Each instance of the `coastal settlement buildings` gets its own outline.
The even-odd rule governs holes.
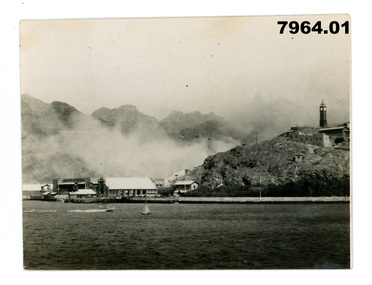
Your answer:
[[[62,196],[69,200],[76,202],[93,202],[99,200],[118,200],[131,197],[154,197],[158,195],[158,190],[153,181],[149,178],[126,178],[122,177],[112,178],[95,178],[86,177],[82,178],[59,178],[53,180],[53,187],[58,195],[58,196]]]
[[[113,202],[123,200],[134,197],[138,198],[141,197],[159,197],[158,189],[155,183],[156,181],[159,189],[164,187],[164,180],[159,179],[141,178],[112,177],[102,178],[95,178],[85,177],[83,178],[59,178],[53,180],[53,196],[57,195],[60,198],[72,202],[89,202],[108,201]],[[199,185],[196,181],[178,181],[173,185],[176,195],[197,189]],[[31,189],[40,189],[40,185]]]

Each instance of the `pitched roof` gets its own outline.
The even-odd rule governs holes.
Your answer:
[[[69,194],[78,195],[94,195],[97,193],[94,190],[90,189],[80,189],[74,192],[69,192]]]
[[[109,188],[110,190],[117,189],[126,189],[131,190],[135,189],[142,190],[155,190],[157,189],[154,184],[151,180],[150,178],[106,178],[106,184]]]
[[[194,181],[178,181],[173,185],[190,185],[194,183],[198,183]]]
[[[323,128],[318,131],[320,132],[324,132],[334,130],[338,130],[347,129],[347,130],[349,129],[345,126],[340,126],[338,127]]]

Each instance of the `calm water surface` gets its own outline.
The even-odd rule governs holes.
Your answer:
[[[67,210],[98,208],[96,204],[76,204],[53,202],[23,201],[24,265],[26,269],[200,269],[237,269],[350,268],[350,224],[349,204],[149,204],[152,214],[147,216],[141,215],[143,204],[114,204],[116,211],[105,213],[68,213]]]

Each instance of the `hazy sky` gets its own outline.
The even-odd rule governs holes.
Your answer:
[[[335,123],[348,120],[350,87],[350,37],[341,32],[337,35],[312,33],[305,35],[299,33],[295,35],[289,33],[279,34],[278,20],[309,20],[312,24],[319,20],[326,26],[331,19],[342,23],[350,18],[346,16],[326,16],[282,17],[225,17],[191,18],[79,20],[27,21],[21,22],[21,91],[49,103],[53,101],[64,101],[88,115],[100,107],[114,108],[124,104],[133,104],[143,113],[163,120],[173,109],[185,112],[200,111],[204,113],[213,112],[228,119],[240,120],[244,123],[263,117],[267,120],[277,120],[281,117],[285,118],[284,123],[318,125],[318,108],[323,98],[328,107],[328,122]]]

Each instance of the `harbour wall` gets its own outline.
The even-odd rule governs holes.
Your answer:
[[[149,203],[350,203],[350,197],[260,197],[197,197],[169,197],[167,198],[130,198],[127,202],[136,203],[143,203],[145,200]]]
[[[217,203],[254,204],[265,203],[269,204],[282,203],[350,203],[350,197],[339,197],[334,196],[330,197],[146,197],[138,197],[114,198],[93,198],[71,199],[57,199],[64,202],[81,203],[153,203]]]

